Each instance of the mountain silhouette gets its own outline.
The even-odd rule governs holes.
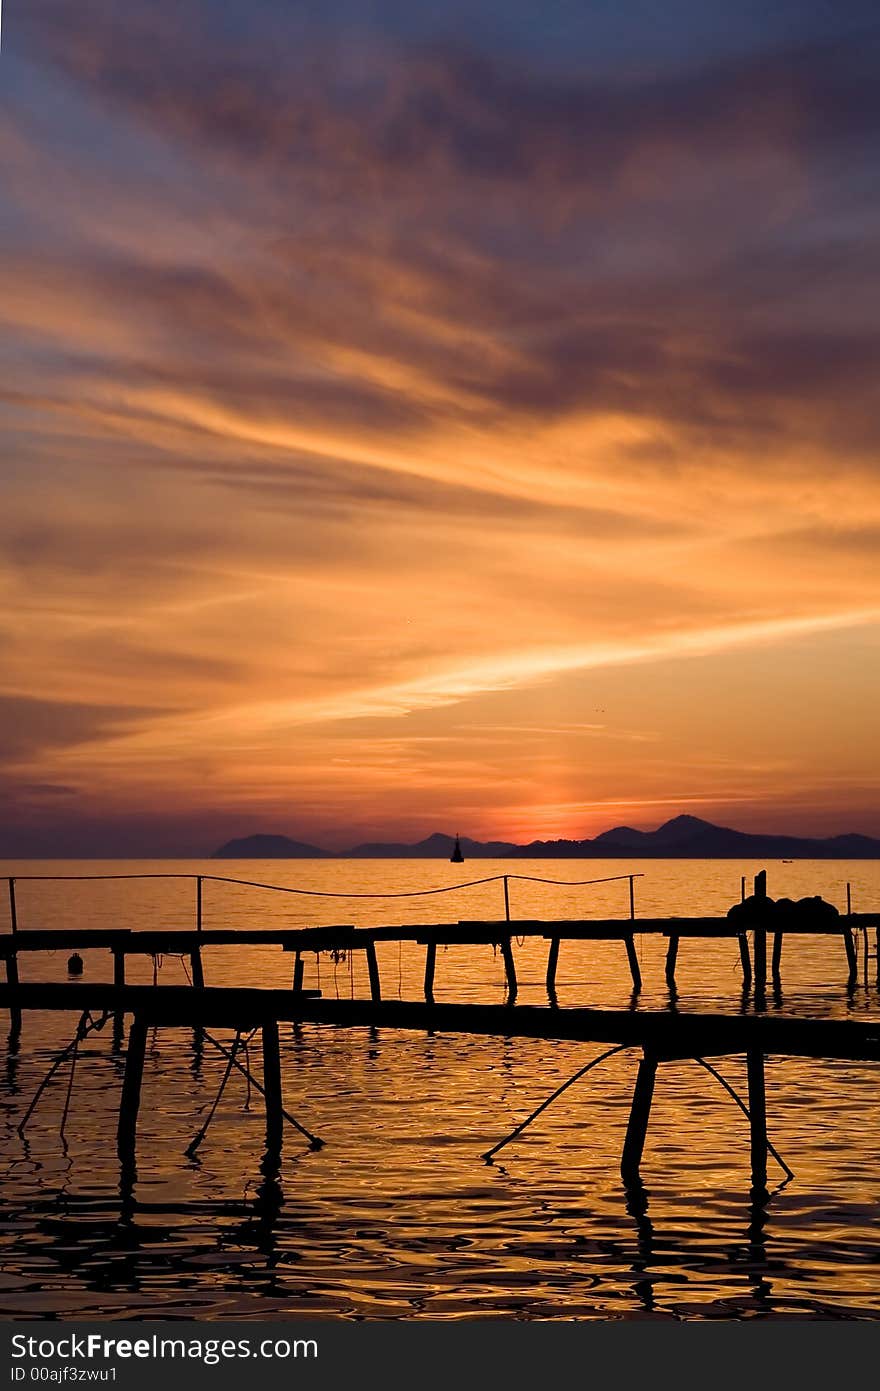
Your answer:
[[[479,842],[462,836],[461,844],[466,858],[643,858],[830,859],[880,859],[880,840],[852,832],[823,838],[743,832],[723,827],[684,813],[669,820],[653,831],[642,831],[625,825],[611,829],[591,839],[536,841],[523,845],[502,841]],[[278,835],[255,835],[230,841],[213,853],[214,858],[330,858],[334,853]],[[455,837],[437,832],[415,843],[373,841],[362,843],[337,854],[341,858],[449,858]]]
[[[444,857],[448,859],[454,846],[455,837],[441,833],[435,833],[414,844],[371,842],[358,845],[343,853],[346,857],[379,858],[389,857],[400,858],[423,858]],[[499,841],[479,842],[462,836],[460,842],[462,850],[466,857],[502,857],[513,853],[517,848],[513,843]]]
[[[213,852],[211,858],[328,858],[331,853],[312,845],[296,841],[279,834],[256,834],[244,838],[231,840]]]

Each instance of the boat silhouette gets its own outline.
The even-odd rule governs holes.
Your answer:
[[[461,846],[459,833],[456,833],[453,851],[450,857],[450,863],[464,863],[464,857]]]

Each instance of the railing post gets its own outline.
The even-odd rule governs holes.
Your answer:
[[[198,874],[197,879],[197,930],[200,934],[202,930],[202,876]]]
[[[17,914],[15,894],[15,879],[11,875],[8,880],[11,928],[14,934],[17,930]]]
[[[511,919],[510,912],[508,876],[504,874],[503,879],[504,898],[505,910],[505,919],[508,923]]]
[[[630,916],[631,921],[635,919],[634,885],[634,875],[629,875],[629,894]]]

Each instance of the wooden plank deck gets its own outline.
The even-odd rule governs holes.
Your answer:
[[[138,1015],[156,1025],[250,1028],[268,1021],[309,1022],[345,1027],[383,1028],[634,1045],[648,1048],[665,1057],[689,1057],[711,1053],[741,1053],[751,1048],[791,1056],[880,1061],[880,1021],[795,1018],[781,1015],[569,1008],[517,1005],[429,1004],[419,1001],[341,1001],[316,998],[316,992],[253,988],[210,987],[197,991],[185,986],[114,986],[110,984],[24,983],[14,991],[0,984],[0,1007],[8,1007],[13,994],[22,1009],[73,1012],[119,1011]]]

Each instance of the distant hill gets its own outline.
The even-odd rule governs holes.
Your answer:
[[[358,845],[342,853],[347,857],[378,858],[425,858],[444,857],[448,859],[454,846],[454,837],[441,833],[435,833],[415,844],[371,842]],[[497,841],[479,842],[461,836],[461,845],[465,858],[500,858],[514,853],[518,848],[513,843]]]
[[[231,840],[212,853],[211,858],[243,859],[248,858],[266,859],[273,858],[328,858],[328,852],[312,845],[296,841],[282,835],[257,834],[243,838]]]
[[[510,853],[518,857],[614,858],[639,856],[649,858],[756,858],[779,859],[813,858],[880,859],[880,841],[853,833],[829,838],[809,838],[780,835],[747,833],[716,825],[689,815],[679,815],[652,831],[644,832],[628,827],[618,827],[603,833],[591,840],[535,842],[515,849]]]
[[[678,815],[651,832],[624,826],[614,828],[591,839],[535,841],[523,846],[503,841],[481,842],[462,837],[461,844],[466,859],[491,858],[635,858],[840,859],[880,859],[880,840],[854,833],[825,838],[812,838],[740,832],[687,815]],[[230,841],[214,853],[213,858],[331,858],[332,852],[279,835],[256,835]],[[450,858],[455,838],[443,833],[435,833],[416,843],[365,842],[339,854],[341,858]]]

